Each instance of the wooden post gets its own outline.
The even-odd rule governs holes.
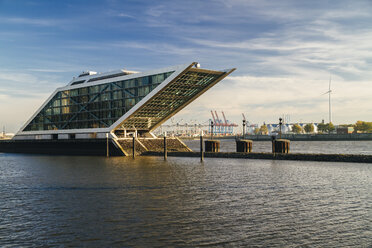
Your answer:
[[[109,135],[110,134],[106,133],[106,156],[109,157]]]
[[[201,134],[200,139],[200,157],[201,163],[204,159],[204,155],[203,146],[203,137]]]
[[[164,138],[164,160],[167,160],[167,141],[165,135]]]
[[[132,146],[133,150],[133,154],[132,152],[133,158],[135,158],[135,137],[133,136]]]

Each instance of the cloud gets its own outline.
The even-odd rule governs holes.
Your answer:
[[[12,52],[8,58],[0,57],[4,62],[11,58],[15,61],[13,66],[5,65],[0,73],[0,100],[25,94],[35,98],[38,91],[48,95],[58,86],[64,85],[73,77],[70,73],[93,67],[97,70],[115,69],[124,65],[129,69],[141,71],[194,61],[200,62],[203,67],[213,69],[217,68],[238,67],[235,72],[178,114],[175,118],[192,119],[198,116],[201,122],[207,120],[211,109],[224,110],[228,118],[240,123],[242,111],[254,122],[275,122],[280,114],[290,114],[293,120],[319,120],[328,118],[328,97],[320,95],[327,90],[329,74],[333,79],[333,92],[334,116],[336,122],[351,122],[355,119],[368,119],[372,114],[370,109],[372,50],[371,40],[372,4],[368,1],[340,1],[336,2],[314,1],[219,0],[209,1],[191,1],[186,2],[172,1],[151,2],[145,1],[123,4],[119,1],[106,1],[104,7],[90,6],[88,11],[76,15],[67,13],[65,19],[55,19],[45,15],[0,17],[1,25],[8,28],[1,31],[1,41],[8,41],[8,50]],[[45,27],[62,26],[52,37]],[[23,31],[35,43],[23,43]],[[14,25],[25,26],[25,30],[10,31]],[[32,66],[20,66],[25,58],[29,60]],[[16,51],[22,51],[22,57],[12,56]],[[38,36],[43,30],[48,37]],[[72,3],[71,8],[82,7]]]
[[[0,17],[0,23],[17,24],[25,25],[42,26],[44,27],[55,26],[60,22],[54,19],[47,19],[35,18],[15,17]]]
[[[312,72],[313,68],[320,70],[327,70],[346,75],[348,74],[357,77],[364,76],[365,79],[372,75],[366,69],[370,64],[370,60],[372,57],[372,44],[369,42],[372,38],[372,30],[361,30],[357,32],[354,30],[345,30],[341,27],[335,24],[326,24],[317,22],[316,24],[312,23],[308,25],[291,27],[280,29],[275,32],[262,34],[260,37],[237,41],[212,40],[193,38],[187,38],[190,42],[207,48],[216,50],[221,49],[232,51],[239,51],[243,54],[248,52],[247,56],[254,56],[262,66],[273,68],[291,75],[294,67]]]
[[[135,17],[131,15],[124,13],[120,13],[116,15],[119,17],[132,18],[134,19]]]
[[[176,119],[192,120],[196,115],[201,119],[206,119],[210,118],[210,110],[224,111],[230,120],[241,123],[241,113],[245,113],[253,123],[276,122],[278,118],[284,114],[290,114],[292,121],[299,121],[316,122],[324,119],[328,122],[328,95],[322,95],[328,88],[328,80],[317,80],[300,77],[296,78],[280,77],[229,76],[228,78],[214,87],[178,114]],[[334,120],[337,123],[349,123],[354,122],[359,118],[361,113],[371,115],[372,111],[369,107],[370,105],[370,96],[372,92],[369,81],[361,81],[357,82],[351,88],[348,82],[339,77],[333,79],[332,94],[332,104]]]
[[[49,94],[53,92],[57,86],[64,85],[56,81],[57,76],[43,75],[39,75],[41,74],[34,75],[17,71],[0,71],[0,94],[7,97],[12,98],[36,98],[45,97]]]
[[[54,72],[58,73],[59,72],[71,72],[72,70],[73,69],[68,70],[62,69],[54,69],[38,68],[29,68],[31,69],[27,69],[27,71],[36,72],[48,72],[46,73]]]

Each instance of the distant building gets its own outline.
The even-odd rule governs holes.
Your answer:
[[[297,124],[304,130],[304,127],[308,124],[313,124],[314,126],[314,133],[317,133],[317,129],[318,123],[284,123],[281,128],[282,128],[281,132],[284,134],[287,133],[291,133],[293,125]],[[280,130],[279,124],[275,123],[276,124],[267,124],[268,130],[269,130],[269,134],[272,134],[279,133],[279,128]],[[304,132],[306,131],[302,131]]]
[[[337,127],[336,129],[336,133],[339,134],[350,134],[354,132],[354,128],[352,127]]]

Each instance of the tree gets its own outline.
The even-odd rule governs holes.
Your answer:
[[[314,125],[311,123],[309,123],[305,125],[304,129],[306,133],[310,133],[314,132]]]
[[[259,131],[261,135],[268,134],[268,129],[266,125],[264,124],[260,127]]]
[[[317,129],[319,133],[322,133],[327,132],[327,125],[323,123],[319,123],[317,126]]]
[[[257,135],[259,134],[260,130],[259,128],[255,128],[254,130],[254,134]]]
[[[319,133],[324,133],[328,132],[329,133],[335,130],[335,128],[332,122],[326,124],[322,123],[319,123],[317,127]]]
[[[327,124],[327,130],[329,133],[335,130],[335,128],[333,124],[331,123],[333,122],[331,122]]]
[[[296,133],[297,134],[301,133],[302,131],[302,129],[300,125],[298,124],[294,124],[292,127],[292,132]]]
[[[354,126],[355,131],[358,132],[356,131],[363,132],[372,132],[372,122],[357,121]]]

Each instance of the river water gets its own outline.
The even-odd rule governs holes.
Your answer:
[[[180,158],[170,157],[165,161],[158,157],[124,158],[49,156],[10,154],[0,154],[0,247],[53,247],[57,246],[114,247],[193,247],[197,246],[214,247],[372,247],[372,164],[311,162],[208,158],[202,163],[196,158]]]

